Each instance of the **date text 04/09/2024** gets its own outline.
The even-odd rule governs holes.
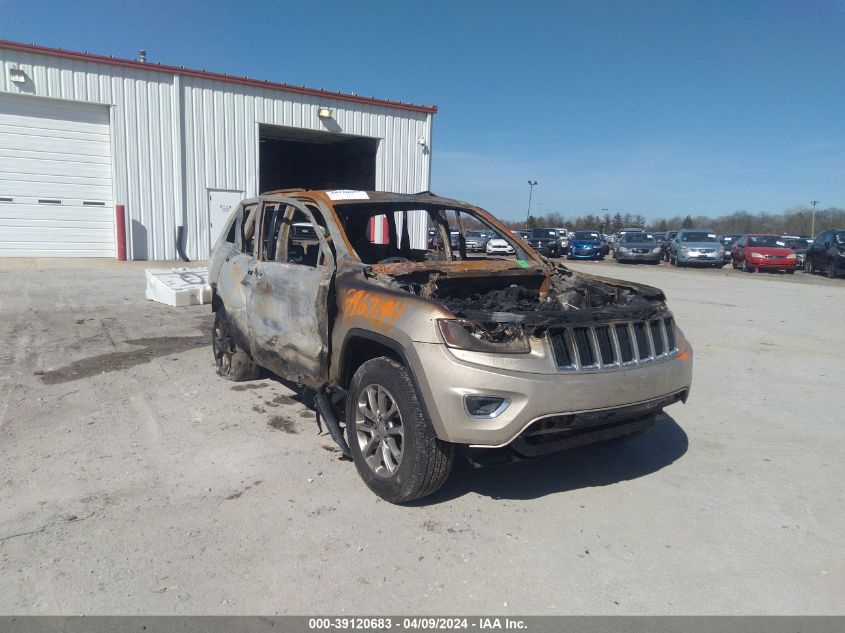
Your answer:
[[[312,630],[414,630],[431,630],[435,631],[444,630],[523,630],[527,628],[525,620],[503,617],[480,617],[474,618],[452,617],[409,617],[400,619],[388,617],[345,617],[335,618],[327,617],[321,618],[309,618],[308,628]]]

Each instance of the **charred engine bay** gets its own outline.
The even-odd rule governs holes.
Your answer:
[[[534,273],[519,275],[492,274],[484,277],[450,276],[433,274],[424,285],[401,283],[408,290],[438,303],[457,316],[487,325],[520,322],[528,334],[540,335],[547,327],[605,322],[612,320],[648,320],[667,311],[662,292],[651,287],[595,278],[564,269],[550,275]]]

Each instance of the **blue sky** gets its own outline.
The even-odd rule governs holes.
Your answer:
[[[248,2],[42,2],[35,0],[0,0],[0,38],[132,58],[143,47],[152,61],[439,106],[434,120],[432,190],[475,202],[508,219],[525,216],[529,178],[538,180],[533,208],[572,216],[602,210],[641,213],[651,218],[690,213],[718,215],[740,209],[778,211],[818,198],[822,207],[845,206],[845,1],[713,1],[407,2]]]

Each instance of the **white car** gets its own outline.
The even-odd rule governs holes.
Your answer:
[[[485,248],[488,255],[511,255],[515,253],[515,251],[511,245],[505,240],[501,238],[494,238],[489,240]]]

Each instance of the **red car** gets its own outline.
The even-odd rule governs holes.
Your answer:
[[[793,249],[789,248],[786,241],[781,236],[766,234],[746,234],[735,242],[731,249],[731,257],[732,269],[740,268],[747,272],[758,272],[762,269],[783,270],[790,274],[795,272],[797,258]]]

